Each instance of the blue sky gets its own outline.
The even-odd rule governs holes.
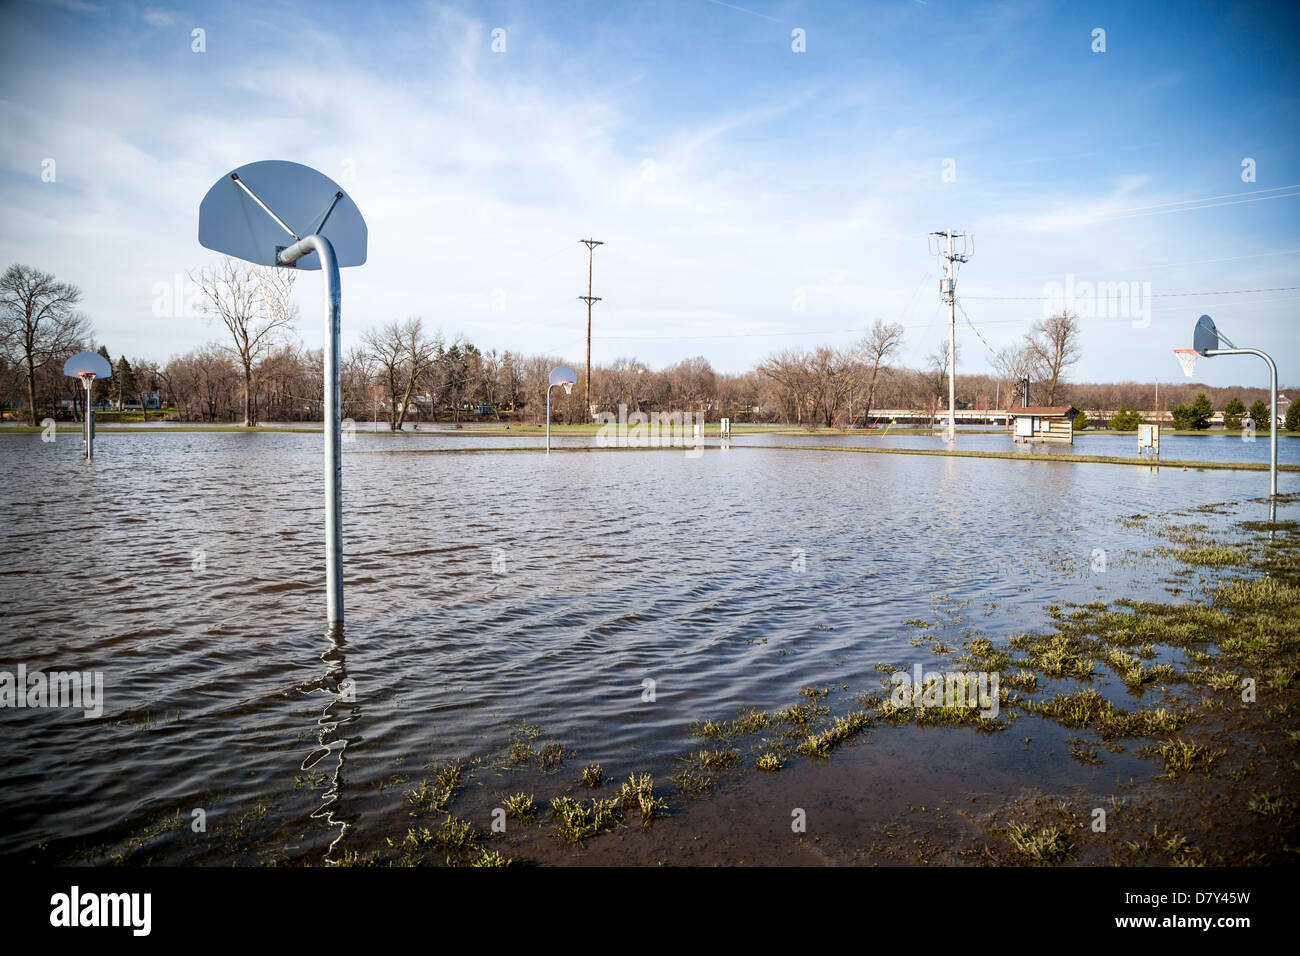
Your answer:
[[[1171,349],[1187,345],[1194,318],[1205,311],[1238,343],[1272,351],[1287,383],[1299,382],[1300,184],[1300,16],[1292,3],[1241,10],[1227,5],[1026,3],[726,3],[692,0],[653,3],[289,4],[156,5],[70,0],[1,6],[0,257],[47,268],[85,290],[84,308],[112,353],[163,359],[219,336],[202,317],[157,314],[158,287],[213,259],[196,241],[198,200],[224,172],[257,159],[289,159],[317,167],[349,190],[370,225],[369,263],[343,273],[345,346],[370,324],[413,315],[481,346],[581,359],[587,235],[606,241],[596,252],[594,358],[636,357],[657,366],[702,353],[720,370],[741,371],[778,348],[849,343],[877,317],[908,326],[905,363],[920,364],[947,333],[927,232],[952,226],[973,234],[974,254],[959,275],[958,296],[978,335],[958,316],[961,370],[977,371],[1039,318],[1050,283],[1150,283],[1150,322],[1128,315],[1086,316],[1078,380],[1181,380]],[[298,282],[299,336],[311,348],[321,344],[319,276],[305,273]],[[1264,383],[1263,364],[1246,358],[1203,362],[1197,378],[1212,384]],[[192,52],[192,30],[205,30],[206,52]],[[1242,181],[1243,159],[1255,160],[1255,182]],[[492,51],[495,28],[505,30],[505,52]],[[1105,52],[1093,52],[1095,28],[1105,29]],[[804,30],[806,51],[793,52],[793,30]],[[55,160],[55,181],[42,181],[45,160]]]

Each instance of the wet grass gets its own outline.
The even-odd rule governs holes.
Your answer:
[[[1201,745],[1183,740],[1168,740],[1159,744],[1155,749],[1164,762],[1166,774],[1172,780],[1181,775],[1196,772],[1207,774],[1211,773],[1214,767],[1225,754],[1225,750],[1214,750]]]
[[[1107,698],[1093,688],[1073,693],[1063,693],[1035,705],[1035,712],[1069,728],[1094,730],[1104,739],[1134,737],[1155,737],[1173,732],[1193,720],[1192,715],[1176,713],[1163,708],[1145,709],[1130,711],[1115,707]]]
[[[1127,687],[1134,689],[1142,688],[1148,684],[1173,681],[1177,676],[1174,667],[1168,664],[1145,666],[1139,658],[1120,649],[1111,649],[1106,652],[1105,661]]]
[[[638,813],[641,826],[645,829],[668,812],[668,804],[654,793],[654,780],[647,774],[632,774],[614,797],[606,799],[595,798],[585,801],[566,796],[555,797],[551,802],[552,816],[555,820],[557,833],[565,843],[580,844],[594,837],[622,826],[628,813]]]
[[[740,754],[737,749],[724,749],[707,750],[701,749],[693,754],[694,758],[703,769],[710,770],[717,770],[729,768],[740,761]]]
[[[432,784],[427,780],[423,780],[419,787],[408,791],[406,795],[411,809],[410,816],[420,816],[446,810],[454,794],[454,790]]]
[[[1025,824],[1013,823],[1007,827],[1007,838],[1015,854],[1021,862],[1035,864],[1055,864],[1063,861],[1069,856],[1073,848],[1073,843],[1068,833],[1063,827],[1056,825],[1040,827]]]
[[[1240,566],[1248,563],[1248,558],[1240,549],[1217,545],[1207,545],[1198,547],[1184,548],[1176,550],[1175,555],[1178,559],[1186,563],[1199,566],[1212,567]]]
[[[766,752],[761,755],[756,762],[756,767],[760,770],[771,773],[778,773],[784,766],[784,762],[780,756],[774,752]]]
[[[1078,737],[1072,737],[1068,740],[1070,757],[1084,764],[1099,764],[1103,762],[1098,753],[1096,746]]]
[[[802,760],[819,761],[897,725],[995,730],[1016,719],[1045,720],[1076,733],[1068,738],[1069,758],[1085,766],[1102,764],[1105,750],[1147,760],[1163,771],[1140,786],[1177,809],[1173,821],[1143,803],[1146,818],[1128,808],[1129,797],[1085,797],[1067,813],[1058,806],[1039,814],[1001,813],[984,829],[991,841],[963,858],[955,847],[948,858],[997,864],[1054,865],[1069,862],[1253,863],[1285,852],[1298,818],[1293,786],[1300,766],[1293,753],[1300,744],[1300,701],[1294,699],[1300,677],[1300,522],[1272,522],[1249,528],[1247,541],[1207,542],[1204,526],[1166,526],[1164,536],[1186,544],[1157,552],[1185,567],[1207,569],[1195,596],[1175,605],[1127,599],[1048,608],[1048,632],[1020,634],[1001,645],[967,627],[958,607],[940,610],[940,628],[963,628],[963,648],[951,654],[932,634],[924,643],[932,652],[968,669],[1000,673],[999,720],[984,719],[968,697],[933,707],[852,689],[847,685],[801,687],[797,703],[771,710],[746,709],[726,718],[701,718],[682,729],[697,745],[683,752],[672,782],[681,797],[703,797],[725,780],[747,787]],[[647,827],[669,811],[648,774],[633,774],[607,799],[560,794],[550,798],[551,816],[563,844],[576,846],[632,823]],[[447,854],[450,863],[500,865],[478,836],[449,817],[441,828],[415,829],[417,847]],[[1234,811],[1269,832],[1263,848],[1196,847]],[[523,725],[510,738],[533,773],[546,772],[568,754],[559,744],[536,745],[542,731]],[[447,808],[464,773],[448,764],[413,791],[423,812]],[[1106,800],[1107,810],[1125,823],[1112,838],[1092,832],[1079,822]],[[533,795],[504,798],[507,817],[524,823],[534,817]],[[600,764],[588,764],[574,785],[594,789],[607,783]],[[1248,795],[1234,804],[1224,797],[1224,788],[1244,782]],[[1149,706],[1120,705],[1124,694],[1156,696]],[[878,664],[883,687],[898,667]],[[1263,767],[1285,775],[1273,784]],[[743,765],[765,774],[735,775]]]
[[[556,819],[556,827],[561,839],[568,843],[579,844],[592,837],[616,827],[622,822],[622,812],[615,799],[593,799],[585,802],[561,795],[551,801],[552,816]]]
[[[773,717],[767,713],[752,709],[744,712],[736,719],[719,722],[710,720],[696,723],[691,732],[694,736],[724,741],[755,733],[769,726],[773,721]]]
[[[1061,679],[1088,680],[1092,677],[1096,664],[1089,647],[1073,636],[1065,634],[1053,634],[1035,637],[1021,635],[1011,640],[1011,646],[1027,652],[1027,660],[1021,663],[1051,678]]]
[[[503,807],[508,818],[521,822],[527,822],[535,816],[536,808],[533,795],[520,792],[503,798]]]
[[[622,809],[639,811],[642,827],[647,827],[655,820],[665,815],[669,809],[667,802],[655,795],[653,778],[648,774],[633,775],[621,785],[616,801]]]
[[[873,715],[864,710],[853,712],[835,719],[831,726],[823,731],[811,734],[800,743],[797,748],[798,752],[806,756],[815,757],[825,757],[836,748],[856,738],[874,724]]]

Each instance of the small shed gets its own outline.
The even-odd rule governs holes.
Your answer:
[[[1039,442],[1067,444],[1073,445],[1073,421],[1079,412],[1071,406],[1016,407],[1009,410],[1014,419],[1014,442],[1019,443]]]

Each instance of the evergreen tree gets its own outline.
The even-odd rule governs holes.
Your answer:
[[[126,357],[122,355],[119,359],[113,376],[114,382],[113,390],[119,411],[122,410],[124,402],[136,392],[136,385],[134,373]]]
[[[1136,431],[1140,425],[1145,422],[1142,416],[1137,410],[1129,410],[1122,406],[1110,419],[1109,426],[1112,430],[1125,431]]]
[[[1176,430],[1203,430],[1209,427],[1209,419],[1213,412],[1213,408],[1207,397],[1202,392],[1191,405],[1176,405],[1171,410]]]
[[[1269,405],[1262,400],[1257,400],[1250,406],[1249,415],[1254,421],[1256,433],[1270,433],[1272,424]]]
[[[1285,420],[1286,429],[1293,432],[1300,431],[1300,402],[1294,401],[1289,405]]]
[[[97,379],[92,388],[92,399],[95,404],[105,404],[112,399],[113,380],[109,379]],[[106,347],[101,345],[97,350],[98,354],[105,359],[111,370],[114,364]]]
[[[1242,426],[1242,420],[1247,411],[1245,406],[1238,397],[1233,397],[1225,406],[1223,411],[1224,419],[1224,426],[1225,430],[1239,431]]]

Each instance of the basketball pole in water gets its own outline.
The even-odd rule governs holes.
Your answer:
[[[246,165],[222,178],[209,191],[200,206],[199,240],[202,246],[264,266],[322,270],[325,283],[324,390],[323,412],[327,613],[330,629],[341,628],[344,620],[342,563],[340,358],[341,306],[340,266],[362,265],[366,259],[367,229],[356,205],[331,179],[308,167],[289,162],[267,161]],[[325,235],[327,222],[334,240]]]
[[[94,419],[92,388],[96,378],[109,378],[112,373],[111,367],[106,359],[97,353],[88,351],[76,354],[66,361],[64,367],[64,375],[81,379],[85,392],[85,415],[83,425],[83,436],[85,443],[85,461],[93,461]]]
[[[551,390],[558,385],[563,386],[566,394],[570,394],[576,381],[576,376],[572,369],[563,365],[555,368],[550,372],[547,394],[546,421],[546,455],[550,454],[551,400]]]
[[[1216,327],[1210,316],[1202,315],[1197,321],[1194,331],[1193,349],[1176,349],[1175,353],[1181,364],[1186,377],[1191,378],[1198,358],[1226,355],[1254,355],[1263,359],[1268,365],[1271,379],[1270,432],[1270,499],[1276,498],[1278,467],[1277,457],[1278,407],[1278,377],[1275,362],[1267,353],[1257,349],[1235,347]],[[1220,340],[1230,346],[1226,349],[1219,348]]]

